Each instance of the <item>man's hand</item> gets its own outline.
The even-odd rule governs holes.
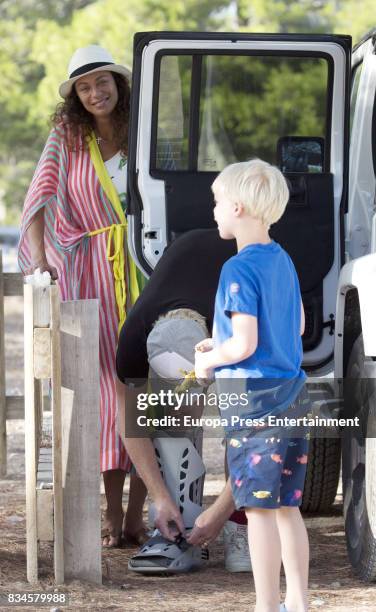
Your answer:
[[[211,506],[199,515],[191,532],[186,539],[191,545],[206,546],[216,539],[226,520],[227,520],[227,516],[219,515],[215,507]]]
[[[185,536],[185,528],[181,514],[178,508],[171,498],[172,497],[167,496],[155,501],[154,505],[156,513],[155,520],[155,527],[158,528],[162,535],[169,540],[175,541],[179,534]]]
[[[190,544],[207,546],[211,541],[215,540],[224,524],[235,508],[231,490],[231,481],[228,479],[225,487],[219,496],[211,506],[197,517],[193,528],[187,539]]]

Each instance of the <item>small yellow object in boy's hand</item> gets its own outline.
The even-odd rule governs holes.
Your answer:
[[[183,393],[193,387],[198,387],[199,385],[195,375],[195,370],[188,372],[186,370],[179,370],[184,376],[182,383],[175,388],[175,392],[178,393]]]

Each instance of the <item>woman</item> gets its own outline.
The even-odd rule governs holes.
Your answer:
[[[27,275],[37,268],[49,271],[53,279],[57,279],[62,300],[98,298],[99,302],[101,433],[101,469],[103,473],[107,504],[105,524],[107,532],[103,541],[104,546],[112,547],[120,545],[123,525],[122,493],[125,475],[130,469],[130,462],[116,429],[115,359],[118,331],[125,319],[126,310],[137,298],[139,291],[136,268],[125,247],[126,233],[126,173],[125,169],[128,139],[129,102],[130,94],[127,68],[116,64],[109,53],[99,46],[93,45],[78,49],[72,56],[68,70],[69,78],[58,89],[64,101],[58,105],[52,119],[53,126],[29,189],[23,210],[19,254],[20,268]],[[130,500],[125,521],[125,536],[141,544],[145,539],[145,530],[142,520],[142,510],[146,492],[141,480],[133,474],[130,484]]]

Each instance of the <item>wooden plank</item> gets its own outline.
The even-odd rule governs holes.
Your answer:
[[[36,466],[38,465],[40,444],[41,444],[42,434],[43,419],[42,410],[42,381],[35,379],[34,382],[34,407],[35,439],[35,458]]]
[[[33,287],[34,305],[34,327],[42,328],[45,327],[49,327],[50,323],[50,297],[51,285],[46,287]],[[56,284],[55,286],[57,291]]]
[[[65,570],[64,567],[64,532],[63,507],[63,480],[62,457],[62,434],[61,379],[61,353],[60,330],[60,303],[57,285],[51,286],[50,297],[51,329],[51,384],[52,396],[51,400],[52,410],[52,427],[53,449],[52,453],[53,463],[54,514],[54,562],[55,580],[58,585],[64,583]]]
[[[51,454],[50,456],[42,454],[41,451],[44,449],[42,448],[41,447],[40,452],[38,466],[38,470],[41,469],[43,469],[43,465],[46,464],[51,465],[52,467],[52,448],[47,449],[50,450],[51,450]]]
[[[41,461],[44,456],[50,457],[52,461],[52,448],[50,447],[42,447],[40,450],[40,459]]]
[[[6,412],[7,420],[18,419],[24,419],[25,417],[24,401],[24,396],[7,396],[6,399]]]
[[[54,541],[54,531],[53,508],[53,491],[50,489],[37,489],[37,521],[38,541]]]
[[[0,477],[5,477],[7,473],[7,448],[6,425],[7,410],[6,405],[6,383],[5,376],[6,364],[5,360],[4,323],[4,284],[2,268],[2,254],[0,250]]]
[[[101,584],[100,490],[100,413],[99,399],[100,395],[99,380],[99,320],[97,299],[61,303],[62,394],[63,440],[64,526],[64,539],[65,573],[66,577],[87,580],[91,582]]]
[[[24,396],[6,396],[6,416],[7,420],[22,419],[22,421],[25,417],[24,401]],[[43,396],[43,410],[47,412],[50,408],[50,400],[49,396]]]
[[[27,580],[32,583],[37,582],[38,578],[38,557],[37,524],[36,479],[37,468],[36,457],[36,423],[34,407],[35,387],[33,357],[34,359],[33,340],[34,317],[33,298],[33,287],[30,285],[24,285],[24,344],[25,350],[24,355],[25,375],[25,458],[26,500],[26,540],[27,562]]]
[[[38,379],[47,379],[51,378],[51,332],[49,328],[34,328],[34,377]]]
[[[23,296],[23,287],[24,281],[22,273],[3,273],[4,283],[4,296]]]
[[[48,463],[42,464],[40,463],[38,468],[37,477],[37,487],[44,484],[48,483],[53,483],[53,476],[52,463]]]

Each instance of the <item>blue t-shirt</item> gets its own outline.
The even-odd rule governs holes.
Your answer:
[[[225,263],[222,269],[216,296],[213,334],[215,346],[220,344],[232,336],[231,313],[237,312],[256,316],[258,321],[258,343],[256,351],[248,358],[237,364],[216,368],[215,372],[216,378],[278,379],[295,378],[305,379],[305,373],[301,370],[302,354],[302,343],[300,334],[301,318],[301,297],[299,283],[295,268],[289,256],[278,243],[272,241],[267,244],[256,244],[248,245]]]

